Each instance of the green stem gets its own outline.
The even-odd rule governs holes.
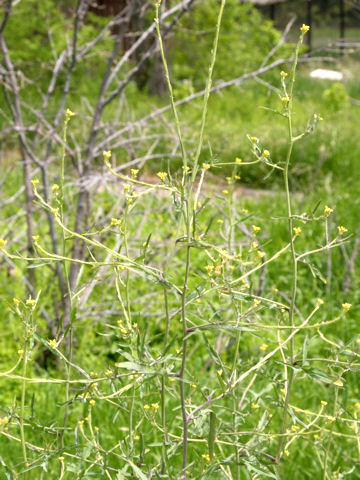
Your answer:
[[[158,40],[159,41],[160,53],[165,73],[166,80],[173,114],[174,116],[176,129],[178,137],[180,144],[181,152],[184,166],[187,167],[187,157],[181,131],[180,123],[175,103],[174,95],[172,85],[171,83],[169,70],[164,50],[162,38],[160,30],[159,11],[161,0],[155,4],[155,11],[156,9],[155,17],[155,21]]]
[[[332,442],[332,434],[334,427],[334,421],[331,426],[331,430],[329,435],[328,438],[328,442],[326,447],[324,460],[323,471],[323,480],[325,480],[330,477],[327,472],[328,459],[331,446]],[[337,410],[338,392],[338,388],[336,388],[335,391],[335,395],[333,412],[333,416],[336,417]]]
[[[64,129],[62,147],[61,163],[60,184],[59,209],[59,214],[62,224],[64,221],[64,204],[65,160],[67,137],[67,128],[70,117],[66,114],[64,125]],[[65,407],[62,426],[63,428],[60,434],[61,447],[64,448],[64,434],[69,411],[70,391],[71,368],[68,363],[66,366],[66,376],[67,382],[65,388]],[[71,322],[72,302],[71,290],[68,267],[66,261],[63,261],[64,274],[66,282],[67,292],[68,297],[65,303],[63,319],[68,316],[69,318],[69,322]],[[73,335],[72,324],[69,327],[69,342],[68,351],[69,361],[72,362],[72,358],[73,350],[72,352]],[[62,230],[62,256],[65,257],[66,253],[66,234],[63,228]]]
[[[24,346],[23,359],[23,365],[22,374],[23,378],[22,383],[21,399],[20,420],[20,431],[21,443],[23,455],[25,466],[27,466],[27,457],[25,437],[24,426],[24,412],[25,408],[26,388],[26,384],[27,360],[27,349],[28,335],[27,331],[28,327],[26,325],[26,330]],[[24,473],[25,480],[28,474]]]
[[[130,452],[133,453],[134,444],[133,419],[134,415],[135,397],[135,381],[132,388],[131,403],[130,402],[129,416],[129,434]],[[125,294],[127,318],[127,324],[128,328],[132,329],[131,314],[130,296],[129,294],[130,276],[129,270],[126,270],[125,287]],[[126,204],[124,215],[124,244],[126,255],[129,259],[128,233],[128,216],[130,205],[127,199]]]
[[[184,281],[181,302],[181,317],[183,330],[182,353],[182,361],[179,375],[180,383],[180,396],[182,416],[183,426],[183,449],[182,472],[182,479],[186,478],[187,461],[188,453],[188,425],[186,409],[184,376],[185,372],[187,356],[187,333],[186,310],[186,298],[187,288],[190,266],[190,246],[187,246],[186,263]],[[188,229],[187,233],[189,239],[190,237],[190,225],[188,222]]]
[[[162,451],[161,472],[163,476],[165,474],[166,458],[166,446],[168,441],[168,437],[166,429],[166,412],[165,383],[166,377],[164,372],[161,379],[161,417],[163,434],[162,437]],[[166,351],[168,342],[170,326],[170,319],[168,301],[168,293],[166,287],[164,287],[164,299],[165,303],[166,323],[165,337],[164,340],[163,357],[166,353]]]
[[[294,142],[292,122],[293,94],[294,83],[299,51],[303,38],[302,34],[296,47],[295,56],[290,77],[289,101],[287,109],[288,129],[289,146],[288,147],[284,170],[283,174],[286,197],[286,203],[288,222],[288,229],[290,244],[292,267],[292,276],[291,299],[289,309],[289,324],[292,329],[294,326],[294,312],[296,299],[297,283],[297,261],[294,240],[293,223],[291,203],[291,195],[289,185],[289,168]],[[280,460],[283,446],[286,440],[285,435],[289,405],[294,377],[294,372],[291,367],[288,372],[288,377],[285,396],[282,423],[281,427],[277,453],[277,459]],[[290,360],[292,366],[294,362],[295,338],[292,336],[289,348]]]

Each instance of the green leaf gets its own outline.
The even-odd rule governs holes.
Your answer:
[[[210,411],[209,420],[209,427],[208,444],[210,460],[213,460],[214,452],[214,447],[216,436],[216,415],[214,411]]]
[[[156,371],[155,370],[143,365],[133,362],[117,362],[114,366],[120,369],[124,369],[128,370],[133,371],[148,373],[153,373]]]
[[[333,382],[337,380],[336,377],[331,376],[325,372],[319,369],[315,368],[301,368],[302,371],[309,377],[321,382],[329,384],[335,383]]]
[[[148,480],[147,476],[130,460],[127,460],[129,464],[132,468],[134,473],[138,479],[143,480]]]

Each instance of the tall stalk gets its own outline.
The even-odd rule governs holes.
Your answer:
[[[70,391],[71,369],[71,365],[73,353],[73,329],[71,324],[72,298],[69,274],[67,263],[64,260],[63,264],[65,281],[66,282],[67,298],[64,303],[63,322],[63,329],[69,327],[69,340],[68,344],[69,364],[66,365],[66,376],[67,380],[65,388],[65,405],[62,428],[60,433],[61,447],[64,448],[64,435],[69,409]],[[70,109],[67,109],[65,116],[63,136],[61,160],[60,183],[60,193],[58,198],[59,208],[59,214],[62,224],[64,221],[64,201],[65,161],[67,137],[67,130],[70,119],[74,114]],[[66,257],[66,232],[61,228],[62,236],[62,256]],[[68,321],[70,325],[66,325]]]
[[[293,223],[291,200],[291,193],[289,185],[289,169],[293,146],[296,140],[293,135],[292,114],[293,116],[293,93],[299,50],[303,42],[304,35],[309,29],[303,24],[300,37],[296,47],[294,59],[290,76],[289,93],[287,93],[285,83],[284,76],[282,81],[284,93],[282,100],[286,108],[288,140],[289,142],[283,174],[286,199],[286,204],[288,223],[288,229],[291,253],[292,271],[291,296],[289,310],[289,326],[294,329],[294,316],[297,288],[297,261],[294,241],[295,237]],[[277,459],[279,460],[281,456],[283,446],[286,439],[285,435],[289,404],[294,378],[294,369],[290,368],[287,373],[287,384],[285,390],[284,408],[282,422],[277,451]],[[291,366],[294,364],[295,338],[292,336],[289,347],[289,353]]]
[[[20,434],[22,450],[25,467],[27,466],[27,457],[25,436],[24,427],[24,412],[25,408],[26,388],[27,359],[28,357],[28,332],[29,328],[28,323],[28,319],[26,319],[25,334],[23,353],[22,378],[23,376],[22,383],[21,395],[20,418],[19,420],[20,424]],[[27,474],[25,472],[24,476],[25,480],[27,478]]]
[[[181,366],[179,374],[180,386],[180,397],[183,428],[183,447],[182,470],[181,478],[185,479],[187,475],[188,455],[188,423],[186,407],[185,382],[184,381],[187,359],[187,350],[188,346],[187,337],[186,300],[191,259],[191,253],[192,227],[197,206],[197,193],[194,194],[193,188],[198,168],[199,158],[202,150],[204,133],[206,122],[208,100],[210,95],[213,71],[215,65],[221,22],[226,0],[222,0],[219,11],[216,27],[214,41],[204,96],[202,112],[198,143],[192,167],[192,173],[186,190],[183,194],[182,202],[183,208],[183,216],[185,224],[187,245],[186,250],[185,270],[183,286],[181,296],[182,347],[182,355]],[[156,13],[155,18],[157,34],[159,41],[160,54],[162,59],[173,112],[182,155],[184,174],[184,183],[187,178],[188,162],[182,135],[179,118],[175,104],[171,81],[160,30],[159,19],[159,9],[162,1],[160,0],[155,5]]]

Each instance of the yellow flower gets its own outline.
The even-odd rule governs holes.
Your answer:
[[[269,157],[270,155],[270,154],[269,150],[264,150],[263,154],[265,158],[266,157]]]
[[[264,257],[265,256],[265,252],[259,250],[258,252],[257,250],[257,254],[260,259]]]
[[[259,140],[257,137],[253,136],[252,135],[251,140],[253,143],[257,143]]]
[[[67,107],[66,114],[66,118],[68,119],[76,114],[73,112],[68,108]]]
[[[230,192],[226,189],[225,189],[221,192],[225,195],[226,195]]]
[[[218,224],[222,224],[225,222],[221,219],[218,219],[217,222]]]
[[[261,228],[255,225],[252,225],[252,232],[255,237],[257,234],[261,229]]]
[[[342,380],[338,379],[334,382],[332,383],[335,385],[341,387],[343,387],[344,384],[343,384]]]
[[[159,407],[159,403],[152,403],[151,405],[152,409],[156,412],[155,413],[158,411]]]
[[[90,377],[93,378],[97,376],[96,372],[92,371],[90,373]]]
[[[332,212],[333,213],[334,210],[328,206],[326,205],[324,209],[324,214],[325,216],[329,216]]]
[[[48,341],[49,345],[52,347],[56,347],[57,343],[56,339],[52,339]]]
[[[261,302],[260,300],[256,299],[254,299],[253,302],[253,307],[257,307]]]
[[[175,377],[170,377],[169,380],[171,383],[175,382],[176,378],[175,380]]]
[[[0,237],[0,248],[5,246],[7,244],[7,240],[1,239]]]
[[[30,298],[26,300],[26,306],[33,307],[35,306],[36,301],[30,297]]]
[[[251,404],[251,408],[255,410],[259,408],[259,405],[257,403],[253,402]]]
[[[9,420],[8,416],[7,416],[0,418],[0,426],[2,426],[6,425],[9,421]]]
[[[317,440],[319,439],[319,435],[318,434],[314,434],[314,439]]]
[[[321,404],[322,406],[326,406],[327,404],[327,402],[323,400],[321,400]]]
[[[111,158],[112,154],[111,150],[106,150],[108,151],[103,151],[103,156],[105,160],[109,160]]]
[[[303,24],[301,28],[300,29],[301,33],[304,35],[310,30],[310,26]]]
[[[303,230],[299,227],[294,227],[293,230],[295,234],[295,235],[299,235],[302,231]]]
[[[151,408],[148,404],[145,404],[144,406],[144,410],[147,411]]]
[[[112,226],[120,226],[122,224],[122,220],[120,219],[112,218],[110,224]]]
[[[31,182],[33,186],[34,187],[35,187],[40,183],[39,180],[40,179],[35,178],[31,180]]]
[[[211,461],[210,460],[210,455],[208,454],[202,454],[202,458],[207,462]]]
[[[338,226],[337,229],[338,227],[338,231],[339,235],[343,235],[344,233],[348,232],[348,229],[343,226]]]
[[[58,460],[62,462],[63,460],[64,462],[64,457],[63,456],[59,456],[58,459]]]
[[[356,402],[355,404],[355,408],[358,409],[360,409],[360,402]]]
[[[323,305],[324,303],[324,301],[323,300],[319,298],[317,301],[317,307],[319,307]]]
[[[105,371],[105,375],[108,377],[112,375],[113,373],[114,372],[110,369],[108,369]]]
[[[21,350],[17,350],[19,351],[17,352],[19,356],[22,356],[24,354],[24,350],[23,349],[19,349]]]
[[[136,179],[134,178],[136,178],[138,173],[139,173],[139,170],[137,169],[131,169],[131,172],[132,178]]]
[[[268,347],[268,345],[264,343],[258,348],[262,351],[266,351]]]
[[[287,456],[289,456],[289,450],[285,449],[287,450],[284,450],[284,454]]]
[[[235,163],[240,164],[242,163],[242,159],[238,157],[235,158]]]
[[[167,173],[165,172],[158,172],[157,175],[163,182],[167,177]]]
[[[286,105],[288,104],[290,100],[288,96],[285,96],[281,98],[282,103],[285,105]]]
[[[37,244],[40,237],[38,236],[40,235],[36,235],[32,236],[32,239],[35,244]]]
[[[194,384],[189,385],[191,386],[191,388],[195,389],[198,387],[196,386],[198,385]]]
[[[282,78],[286,78],[288,75],[289,74],[283,71],[281,71],[280,74]]]
[[[137,434],[134,438],[136,439],[134,440],[138,440],[136,441],[140,440],[140,436],[138,435]]]
[[[295,432],[300,428],[296,425],[292,425],[291,430],[293,432]]]
[[[210,164],[206,163],[203,163],[202,166],[203,169],[206,170],[210,169]]]
[[[95,405],[96,401],[93,399],[91,400],[89,401],[91,402],[89,402],[92,407]]]
[[[346,302],[342,304],[342,308],[343,308],[345,312],[348,312],[352,306],[352,304]]]
[[[58,192],[59,188],[60,188],[58,184],[53,184],[52,186],[52,190],[54,193]]]

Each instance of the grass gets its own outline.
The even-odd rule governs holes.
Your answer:
[[[139,173],[139,181],[148,183],[159,170],[169,173],[151,192],[136,199],[118,178],[111,189],[94,192],[95,205],[90,222],[97,245],[88,243],[90,265],[83,265],[73,300],[73,339],[72,363],[87,373],[90,379],[71,367],[70,387],[65,357],[70,352],[59,331],[55,348],[40,309],[59,321],[58,295],[46,226],[42,223],[44,203],[38,186],[37,233],[39,246],[50,253],[32,263],[9,257],[16,265],[0,271],[2,311],[0,373],[17,368],[3,376],[0,398],[0,474],[5,478],[183,478],[184,410],[194,415],[188,426],[188,478],[247,479],[274,478],[302,479],[358,478],[358,428],[359,396],[358,277],[356,269],[348,276],[346,261],[352,255],[356,236],[348,238],[339,248],[314,255],[309,263],[299,263],[296,309],[289,298],[294,275],[289,249],[262,268],[262,263],[294,241],[298,254],[328,244],[327,236],[336,237],[336,226],[341,225],[356,233],[359,196],[357,166],[359,108],[346,99],[336,103],[323,93],[332,88],[330,83],[309,79],[306,67],[301,67],[295,84],[294,133],[300,134],[315,111],[325,117],[313,135],[294,145],[290,165],[291,205],[298,216],[293,225],[303,231],[293,240],[281,174],[268,175],[270,169],[263,164],[238,166],[233,159],[241,156],[243,165],[256,159],[258,142],[249,140],[246,135],[259,137],[262,147],[270,149],[272,162],[283,164],[289,142],[284,119],[258,107],[279,108],[279,96],[254,83],[211,97],[199,165],[211,163],[211,169],[199,169],[205,183],[197,203],[193,194],[191,174],[183,173],[181,162],[155,161]],[[5,206],[1,237],[8,239],[6,250],[17,258],[24,247],[22,213],[13,201]],[[190,157],[195,151],[203,109],[197,103],[179,109],[180,127]],[[23,279],[27,268],[34,265],[40,294],[37,305],[26,304],[27,294]],[[69,182],[67,165],[62,221],[71,226],[74,186]],[[316,317],[296,335],[293,343],[282,344],[292,330],[286,311],[290,307],[297,326],[315,310]],[[4,199],[12,195],[21,183],[16,166],[9,162],[9,177],[1,192]],[[139,116],[154,101],[131,90],[128,96]],[[359,94],[355,75],[344,83],[350,98]],[[136,269],[129,272],[129,261],[119,260],[119,253],[136,262]],[[151,266],[165,272],[166,282],[148,270]],[[255,369],[251,369],[276,347],[280,350]],[[288,408],[286,399],[291,375],[295,378]],[[21,379],[28,378],[23,405],[21,401]],[[75,116],[68,127],[75,136],[79,127]],[[157,152],[167,152],[171,139],[160,143]],[[70,256],[71,235],[64,243],[64,256]],[[23,357],[24,344],[30,351],[25,373]],[[326,204],[335,210],[328,218],[322,215]],[[239,278],[235,292],[228,292],[229,283]],[[125,154],[119,149],[112,154],[117,163]],[[345,316],[341,304],[354,304]],[[111,218],[122,219],[121,227],[111,224]],[[111,266],[104,264],[111,248]],[[170,323],[169,337],[164,343],[164,333]],[[216,169],[216,162],[232,165]],[[197,234],[191,233],[193,217]],[[31,340],[23,339],[25,328]],[[59,239],[64,230],[58,223]],[[90,285],[89,297],[82,301]],[[21,441],[22,424],[25,438]]]

